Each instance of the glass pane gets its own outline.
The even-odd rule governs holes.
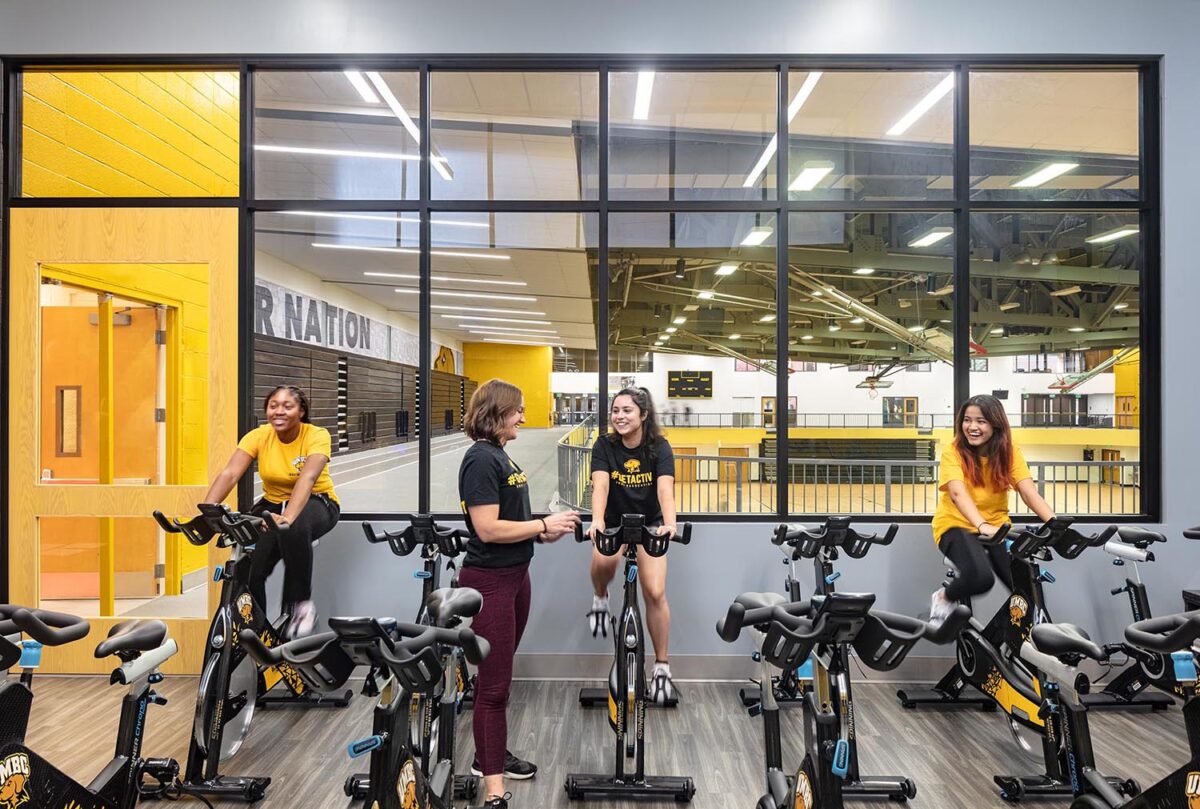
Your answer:
[[[207,547],[195,548],[178,536],[166,537],[152,518],[40,517],[39,521],[39,542],[40,608],[88,616],[101,616],[101,582],[100,563],[103,544],[110,541],[113,570],[112,583],[116,615],[130,617],[207,617]],[[156,568],[159,564],[162,575],[156,578]]]
[[[416,72],[379,72],[352,70],[338,71],[255,71],[254,121],[255,195],[263,199],[378,199],[410,200],[419,198],[419,84]]]
[[[610,198],[621,200],[756,200],[775,196],[774,147],[776,124],[777,73],[771,72],[710,73],[700,72],[659,73],[645,71],[610,74]]]
[[[434,453],[445,474],[433,476],[430,507],[438,511],[458,511],[457,466],[471,441],[461,433],[461,416],[476,386],[497,377],[517,385],[524,394],[526,413],[520,436],[505,447],[510,457],[527,473],[533,511],[546,511],[555,493],[575,487],[581,467],[571,464],[577,458],[560,455],[559,444],[575,427],[560,417],[563,396],[569,395],[579,422],[596,423],[583,414],[595,410],[596,372],[555,374],[556,361],[568,351],[594,352],[596,332],[590,270],[596,259],[597,216],[593,214],[559,213],[496,213],[474,215],[479,228],[435,229],[432,251],[434,343],[444,347],[434,380]],[[417,300],[409,285],[396,295],[404,311],[415,311]],[[439,395],[438,382],[449,391]]]
[[[953,414],[953,227],[950,213],[809,213],[789,215],[789,283],[788,352],[791,363],[812,363],[815,371],[789,376],[788,454],[789,512],[796,514],[858,513],[869,514],[931,514],[937,503],[937,463],[941,443],[951,439]]]
[[[1139,77],[1135,70],[1101,71],[977,72],[971,74],[970,101],[970,168],[973,199],[1073,200],[1136,200],[1139,196]]]
[[[792,72],[789,79],[789,198],[799,200],[950,199],[953,195],[953,74],[942,72],[812,72]]]
[[[239,77],[236,71],[218,72],[45,72],[27,71],[22,75],[21,192],[26,197],[190,197],[237,196],[239,177]]]
[[[598,198],[598,74],[569,72],[436,72],[431,75],[434,155],[432,193],[436,199],[536,199],[569,200]]]
[[[987,366],[971,376],[971,393],[991,393],[1003,399],[1015,436],[1044,495],[1056,512],[1064,514],[1135,514],[1140,512],[1140,283],[1139,224],[1136,215],[1074,212],[972,214],[972,337],[978,354],[986,356]],[[1013,513],[1029,513],[1024,504],[1014,497]]]
[[[102,482],[103,452],[111,453],[112,484],[142,485],[167,483],[166,423],[156,421],[156,409],[166,407],[166,346],[157,345],[155,334],[165,324],[166,310],[119,298],[112,299],[112,350],[106,360],[101,351],[98,293],[46,280],[41,287],[41,416],[40,481],[45,484],[94,484]],[[108,449],[101,445],[101,374],[111,365],[114,424]]]
[[[310,400],[312,422],[330,431],[333,453],[329,470],[343,512],[413,511],[418,507],[417,380],[419,361],[419,323],[392,290],[399,286],[417,286],[419,227],[416,215],[387,212],[326,213],[292,211],[255,215],[255,396],[257,406],[274,386],[285,383],[301,386]],[[256,496],[262,487],[256,479]]]
[[[632,384],[649,389],[676,457],[676,504],[680,513],[772,513],[775,509],[775,489],[766,478],[774,410],[776,253],[774,216],[724,213],[643,213],[613,215],[610,220],[609,353],[651,353],[652,371],[632,370],[609,374],[610,395]],[[753,375],[734,371],[738,360],[761,369]]]

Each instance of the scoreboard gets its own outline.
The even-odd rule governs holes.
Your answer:
[[[713,397],[713,371],[669,371],[668,376],[667,397],[677,399],[696,399]]]

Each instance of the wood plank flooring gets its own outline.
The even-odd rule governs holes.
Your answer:
[[[911,806],[932,809],[969,809],[1004,806],[991,784],[993,773],[1033,773],[1039,762],[1020,753],[999,715],[964,711],[905,711],[896,703],[893,684],[856,684],[856,715],[862,771],[870,775],[905,774],[917,780],[918,793]],[[697,784],[694,809],[751,809],[763,790],[761,720],[748,718],[737,697],[737,683],[681,683],[682,704],[677,710],[652,711],[648,726],[648,769],[653,774],[693,776]],[[350,762],[345,753],[346,743],[369,734],[372,701],[358,696],[347,709],[272,709],[260,712],[245,746],[224,768],[230,774],[270,775],[274,780],[262,807],[349,807],[341,787],[346,775],[365,768],[365,760]],[[571,803],[562,788],[567,772],[611,772],[614,740],[601,709],[582,710],[577,703],[578,682],[516,682],[509,710],[509,748],[540,765],[540,773],[533,781],[510,783],[514,809],[578,806],[612,809],[619,803]],[[43,677],[36,680],[29,746],[80,780],[90,780],[111,754],[122,690],[97,677]],[[1099,769],[1110,774],[1135,777],[1147,786],[1181,764],[1188,755],[1180,711],[1176,705],[1165,713],[1090,713]],[[195,678],[171,677],[160,688],[170,705],[150,708],[144,754],[185,758],[196,689]],[[784,711],[784,765],[794,769],[802,755],[803,737],[800,711]],[[469,711],[459,720],[459,772],[465,772],[473,754]],[[850,806],[888,805],[886,801],[861,801]]]

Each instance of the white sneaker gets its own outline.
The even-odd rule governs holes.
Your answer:
[[[590,630],[593,637],[607,637],[610,624],[612,620],[609,610],[609,601],[607,596],[593,596],[592,608],[587,614]]]
[[[929,623],[936,626],[940,626],[953,612],[957,603],[946,598],[944,588],[932,593],[931,602],[930,618]]]
[[[316,612],[314,604],[310,599],[297,604],[289,626],[289,635],[291,639],[305,637],[312,634],[316,623]]]
[[[675,697],[675,691],[671,677],[669,664],[656,661],[653,668],[651,688],[651,698],[656,704],[663,705]]]

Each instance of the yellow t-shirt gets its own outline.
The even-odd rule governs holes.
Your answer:
[[[331,458],[331,437],[326,429],[311,424],[301,423],[299,436],[290,443],[285,444],[278,439],[276,431],[270,424],[264,424],[246,434],[237,447],[258,460],[258,470],[263,482],[265,499],[273,503],[281,503],[291,498],[293,488],[309,455],[323,455],[327,458]],[[312,493],[327,495],[338,503],[327,464],[313,485]]]
[[[932,521],[933,534],[936,542],[950,528],[963,528],[973,532],[977,529],[960,512],[951,499],[948,490],[950,482],[956,480],[963,482],[983,519],[996,526],[1009,521],[1008,503],[1009,499],[1008,490],[996,491],[988,485],[988,458],[982,458],[984,486],[978,487],[966,480],[957,449],[951,441],[941,454],[939,480],[940,499]],[[1012,478],[1015,484],[1033,477],[1020,449],[1014,446],[1011,469]]]

